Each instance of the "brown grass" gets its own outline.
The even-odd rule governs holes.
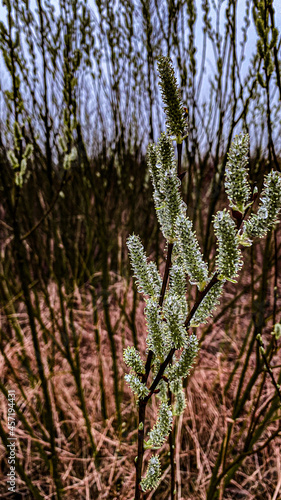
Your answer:
[[[113,274],[111,278],[110,313],[118,355],[119,387],[122,393],[122,433],[117,432],[110,346],[103,318],[102,299],[97,300],[98,322],[93,324],[93,307],[89,286],[74,292],[74,322],[80,341],[81,378],[93,435],[98,451],[96,465],[91,455],[88,436],[72,373],[68,362],[59,349],[62,345],[59,333],[62,324],[56,284],[50,285],[48,291],[55,316],[54,324],[43,295],[40,295],[41,316],[46,329],[52,332],[57,342],[56,348],[51,335],[47,338],[38,322],[37,327],[52,400],[57,435],[56,444],[59,457],[59,468],[66,499],[132,499],[134,488],[134,459],[136,454],[137,416],[135,402],[129,389],[123,381],[124,374],[127,370],[122,359],[123,347],[132,344],[132,333],[125,316],[119,306],[126,299],[126,309],[129,314],[132,306],[132,288]],[[183,416],[176,420],[175,427],[178,500],[204,500],[217,455],[227,427],[232,421],[233,404],[243,364],[242,357],[228,392],[224,395],[224,388],[240,352],[250,319],[250,302],[249,279],[245,274],[235,291],[247,289],[221,317],[219,312],[233,300],[235,286],[228,286],[223,302],[216,312],[214,321],[196,333],[204,338],[197,365],[186,387],[187,406]],[[37,440],[49,454],[48,430],[43,427],[41,415],[44,405],[41,387],[36,378],[32,385],[18,357],[22,348],[14,337],[5,345],[5,353],[12,365],[26,396],[24,400],[2,355],[0,357],[1,381],[10,388],[16,388],[17,402],[34,432],[33,437],[19,420],[17,424],[17,456],[28,475],[46,499],[54,498],[54,484],[35,445]],[[253,453],[245,459],[224,493],[219,494],[220,499],[281,499],[280,436],[258,453]],[[235,459],[242,451],[262,375],[261,374],[240,417],[235,421],[232,434],[226,462]],[[25,309],[21,304],[15,314],[24,336],[24,344],[33,372],[37,373],[28,319]],[[147,500],[154,498],[161,500],[169,499],[169,472],[168,445],[161,450],[163,477],[157,492],[146,495]],[[137,306],[136,325],[140,350],[145,353],[145,336],[144,303],[141,299]],[[258,406],[262,416],[267,403],[274,395],[274,388],[267,375]],[[272,301],[272,276],[268,283],[267,323],[264,332],[265,344],[270,341]],[[7,464],[5,447],[1,443],[0,448],[3,475],[0,482],[1,498],[9,498],[6,485]],[[278,420],[267,423],[254,449],[261,446],[278,427]],[[102,368],[108,418],[104,422],[101,405],[100,377]],[[0,400],[2,424],[7,431],[7,401],[1,392]],[[18,476],[17,483],[20,498],[32,498],[24,482]],[[147,422],[153,425],[157,403],[154,399],[148,409]],[[254,349],[244,387],[255,368],[256,359]],[[99,332],[101,342],[99,355],[95,340],[95,327]],[[3,315],[1,320],[4,331],[11,319]],[[279,364],[277,354],[271,362],[272,366]],[[69,328],[69,310],[66,311],[66,321]],[[65,294],[66,303],[70,297]]]

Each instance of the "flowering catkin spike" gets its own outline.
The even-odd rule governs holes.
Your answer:
[[[160,294],[162,283],[161,277],[159,272],[157,268],[157,266],[155,262],[152,261],[148,263],[148,268],[150,277],[152,278],[154,289],[156,292],[156,296],[160,295]]]
[[[9,150],[7,154],[8,159],[12,168],[16,169],[19,168],[19,162],[14,152],[15,151]]]
[[[145,252],[142,244],[139,237],[135,235],[130,235],[127,240],[127,244],[129,251],[132,266],[136,280],[139,292],[152,297],[158,297],[160,293],[161,287],[161,279],[159,275],[157,277],[155,267],[148,264]]]
[[[169,293],[165,301],[163,309],[164,314],[167,325],[173,345],[177,349],[186,346],[187,336],[186,330],[184,325],[185,319],[182,312],[182,306],[181,302],[176,295]]]
[[[276,171],[272,171],[265,177],[264,188],[261,195],[261,202],[257,214],[252,215],[244,224],[244,232],[243,237],[253,239],[256,237],[261,237],[265,235],[269,229],[271,229],[277,221],[278,216],[281,208],[281,174]]]
[[[180,382],[180,386],[176,392],[174,393],[175,395],[175,403],[173,407],[173,415],[178,416],[179,416],[183,413],[186,406],[186,401],[184,391],[182,386],[182,382]]]
[[[177,394],[182,388],[182,379],[180,378],[174,380],[169,382],[169,387],[171,391],[173,394]]]
[[[186,278],[185,273],[183,267],[183,261],[179,256],[176,261],[172,265],[170,269],[170,290],[171,290],[173,294],[177,295],[180,297],[186,294]]]
[[[143,492],[153,489],[157,487],[160,481],[161,473],[161,467],[159,458],[156,454],[155,456],[152,456],[149,462],[147,470],[146,475],[142,480],[140,484],[141,487]]]
[[[181,307],[182,316],[186,317],[188,309],[186,298],[186,277],[183,266],[183,262],[181,258],[178,258],[172,266],[170,270],[170,280],[169,293],[175,296],[177,300]]]
[[[207,265],[203,260],[200,248],[195,233],[192,229],[192,222],[188,218],[181,214],[176,221],[176,228],[177,242],[181,255],[182,255],[184,267],[186,272],[189,275],[191,284],[197,284],[199,289],[203,289],[205,286],[208,279],[208,269]]]
[[[165,199],[166,209],[164,215],[164,219],[162,225],[163,230],[163,234],[168,242],[172,242],[176,239],[175,225],[177,218],[182,211],[183,203],[180,194],[179,190],[179,186],[180,182],[175,173],[171,170],[166,172],[164,177],[165,187]]]
[[[209,291],[200,304],[195,313],[190,323],[190,327],[196,327],[203,323],[206,323],[206,321],[212,314],[219,302],[220,297],[223,289],[224,281],[220,281],[213,286]]]
[[[185,377],[188,375],[194,362],[199,350],[199,343],[197,338],[195,335],[191,335],[188,340],[188,345],[184,349],[179,360],[173,365],[167,369],[167,373],[168,379],[172,382],[180,378]]]
[[[177,172],[174,149],[172,141],[166,133],[162,133],[159,138],[157,144],[157,160],[161,166],[162,173],[171,169]]]
[[[248,134],[240,134],[235,137],[228,154],[228,160],[226,165],[225,180],[225,189],[228,196],[231,208],[240,212],[243,214],[249,205],[251,191],[248,179],[248,167],[247,169],[248,161],[249,139]]]
[[[172,243],[175,239],[175,222],[179,214],[183,213],[185,209],[184,203],[180,195],[179,186],[180,188],[180,181],[178,178],[173,145],[171,140],[166,134],[162,134],[159,139],[157,146],[153,145],[149,146],[148,160],[150,172],[154,189],[153,196],[157,215],[162,232],[165,238]]]
[[[183,203],[180,197],[177,184],[177,179],[169,173],[165,174],[166,188],[165,196],[155,190],[153,196],[157,216],[162,232],[164,236],[168,242],[174,242],[176,236],[175,229],[175,225],[176,219],[183,206]],[[172,200],[172,203],[170,205],[168,200]]]
[[[173,420],[172,410],[169,404],[165,400],[161,404],[158,415],[157,420],[153,428],[149,433],[149,440],[145,444],[145,448],[152,448],[156,449],[161,447],[164,443],[171,430],[172,426]]]
[[[149,170],[151,176],[154,189],[160,192],[160,186],[162,174],[162,170],[160,165],[156,163],[158,162],[157,157],[157,145],[153,143],[149,145],[147,151],[147,159]]]
[[[218,241],[218,252],[216,258],[216,263],[219,279],[233,281],[242,266],[241,252],[239,248],[239,239],[237,233],[236,226],[228,211],[225,209],[222,211],[218,212],[214,218],[214,228]]]
[[[125,364],[134,370],[137,374],[145,373],[145,370],[144,363],[141,357],[139,352],[136,350],[134,346],[133,346],[125,348],[124,351],[123,356]]]
[[[159,84],[161,89],[161,93],[164,105],[165,105],[164,109],[166,116],[166,124],[169,135],[174,136],[179,144],[182,142],[186,127],[185,115],[183,106],[182,104],[179,90],[170,58],[166,57],[159,57],[158,62],[158,69],[160,80]]]
[[[137,395],[138,397],[142,399],[148,395],[149,391],[147,387],[143,384],[135,373],[131,371],[130,373],[125,375],[125,379],[126,381],[129,385],[133,393]]]
[[[158,144],[150,144],[148,147],[147,157],[148,161],[149,170],[154,188],[154,190],[158,192],[158,196],[160,194],[161,199],[164,199],[166,190],[165,181],[164,176],[165,172],[172,170],[176,175],[177,169],[175,159],[174,148],[171,140],[166,133],[162,133],[158,140]]]
[[[170,343],[167,337],[166,328],[166,324],[162,320],[160,314],[161,314],[161,310],[156,301],[148,300],[145,310],[145,315],[146,315],[148,331],[149,333],[147,339],[147,345],[150,350],[153,351],[156,356],[162,359],[166,352],[170,347]]]

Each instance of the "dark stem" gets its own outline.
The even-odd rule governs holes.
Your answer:
[[[267,109],[267,120],[268,138],[268,142],[269,164],[271,165],[272,158],[271,155],[272,154],[274,162],[278,171],[280,171],[280,168],[276,154],[272,137],[272,128],[271,109],[270,86],[270,80],[271,76],[265,63],[264,65],[265,79],[266,87]],[[267,13],[268,7],[265,3],[266,6],[264,18],[264,28],[266,31],[267,27]],[[266,54],[268,49],[267,46],[267,39],[264,35],[263,42],[264,40],[264,49]],[[273,16],[272,18],[273,22],[274,20]]]
[[[141,499],[140,498],[141,493],[140,484],[142,472],[144,449],[144,430],[146,406],[150,398],[154,392],[158,384],[162,377],[167,366],[172,359],[175,351],[174,347],[169,353],[166,359],[161,365],[157,375],[152,384],[149,390],[150,390],[149,395],[144,399],[139,401],[139,413],[138,446],[138,453],[136,461],[136,472],[135,495],[135,500]],[[167,256],[163,280],[159,300],[159,306],[162,307],[167,286],[171,264],[172,253],[173,249],[173,243],[168,243],[168,247]],[[142,377],[142,382],[146,383],[150,374],[151,364],[153,357],[153,352],[150,350],[148,354],[145,369],[145,373]],[[177,174],[180,180],[182,180],[181,168],[182,144],[177,144],[178,161],[177,168]],[[175,471],[172,471],[171,483],[175,485]],[[171,459],[173,461],[173,454]]]
[[[188,328],[190,323],[190,322],[199,306],[204,298],[213,286],[219,281],[218,279],[218,275],[219,274],[215,273],[212,278],[211,280],[203,291],[198,293],[198,297],[195,303],[189,313],[186,319],[185,323],[185,327]]]
[[[159,306],[161,307],[163,304],[164,298],[168,280],[170,267],[171,267],[171,260],[173,247],[173,243],[168,243],[168,249],[166,263],[165,269],[162,286],[159,301]]]
[[[168,249],[166,262],[163,280],[159,299],[159,306],[161,307],[163,304],[165,294],[168,281],[170,267],[171,265],[171,260],[173,247],[173,243],[169,243],[168,245]],[[150,372],[151,364],[153,356],[153,352],[150,350],[148,354],[146,363],[145,368],[145,373],[143,376],[143,382],[146,382],[148,378]]]
[[[182,142],[180,145],[178,142],[177,146],[178,162],[177,174],[180,179],[181,179],[181,168],[182,152]]]
[[[40,22],[41,45],[43,64],[43,78],[44,92],[43,96],[44,104],[44,111],[43,118],[45,129],[45,145],[47,168],[47,174],[49,183],[52,191],[52,154],[50,140],[50,130],[51,128],[49,124],[49,113],[48,96],[47,73],[46,48],[46,34],[45,30],[41,0],[37,0]]]
[[[135,495],[135,500],[140,500],[141,496],[140,482],[141,480],[143,460],[144,450],[144,433],[145,415],[147,402],[143,400],[139,400],[139,416],[138,439],[138,452],[136,464],[136,472]]]
[[[173,427],[169,435],[169,445],[170,455],[171,475],[171,482],[170,486],[171,496],[171,500],[175,500],[175,471],[174,450],[174,441],[175,443],[174,434],[174,430]],[[171,407],[172,403],[172,393],[169,386],[168,392],[169,404]]]

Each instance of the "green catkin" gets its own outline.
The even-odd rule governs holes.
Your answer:
[[[280,323],[276,323],[273,330],[272,335],[274,335],[276,340],[280,340],[278,339],[281,338],[281,325]]]
[[[148,145],[147,154],[147,161],[149,170],[152,180],[153,185],[155,190],[160,190],[160,186],[161,178],[162,173],[159,165],[157,165],[157,145],[153,143]]]
[[[265,178],[264,185],[260,200],[261,202],[258,209],[257,214],[252,215],[244,224],[244,232],[243,236],[250,239],[254,239],[256,237],[262,237],[273,227],[277,220],[281,207],[281,173],[272,170]]]
[[[158,60],[158,69],[160,80],[160,85],[162,98],[164,105],[164,109],[166,116],[166,125],[169,135],[175,137],[178,143],[182,143],[182,138],[185,133],[186,125],[184,109],[182,104],[179,90],[171,61],[168,57],[160,57]]]
[[[171,170],[177,173],[177,169],[176,164],[173,144],[171,139],[166,133],[162,133],[159,137],[156,150],[157,152],[157,163],[160,167],[161,174],[167,171]],[[165,182],[163,180],[162,175],[159,180],[162,187],[162,190],[165,189]]]
[[[178,416],[180,416],[184,411],[186,407],[186,400],[183,388],[182,388],[176,392],[175,395],[175,403],[173,407],[173,415]]]
[[[158,455],[154,455],[156,456],[152,456],[149,462],[147,470],[146,475],[142,480],[140,484],[141,487],[143,492],[153,489],[157,487],[160,481],[161,472],[161,468],[160,461]]]
[[[172,410],[170,406],[167,401],[162,401],[159,411],[157,420],[153,428],[149,433],[149,440],[145,444],[145,448],[150,448],[157,449],[161,447],[165,442],[167,437],[170,432],[172,427],[173,417]]]
[[[167,324],[168,329],[170,334],[169,337],[171,338],[174,348],[178,349],[186,345],[187,337],[187,333],[184,325],[185,319],[182,313],[182,307],[181,302],[176,295],[169,293],[165,301],[164,308],[163,310]]]
[[[160,135],[156,149],[152,146],[149,147],[148,160],[154,191],[153,196],[157,215],[162,233],[169,243],[175,241],[175,225],[177,217],[184,212],[185,206],[179,192],[180,182],[177,176],[177,171],[176,167],[174,150],[171,139],[165,134]]]
[[[176,262],[172,266],[170,270],[170,280],[169,293],[176,298],[177,302],[181,308],[181,313],[185,318],[188,312],[188,307],[186,299],[186,276],[184,270],[183,263],[182,259],[177,259]]]
[[[202,324],[207,322],[207,319],[211,317],[216,308],[219,303],[219,300],[222,294],[223,286],[226,281],[220,281],[214,285],[204,298],[197,309],[190,323],[190,327],[196,327]]]
[[[144,362],[141,358],[140,353],[134,348],[136,347],[129,347],[125,349],[124,350],[123,356],[125,364],[134,370],[137,373],[141,374],[145,372]]]
[[[171,268],[170,271],[170,290],[174,294],[180,297],[185,296],[186,294],[186,278],[185,273],[183,267],[183,259],[178,258],[175,263],[173,263]]]
[[[142,244],[138,236],[132,235],[127,239],[127,244],[131,261],[132,266],[136,280],[139,292],[152,297],[158,297],[160,293],[161,287],[161,280],[160,276],[156,272],[156,266],[152,264],[152,266],[147,263],[147,258]]]
[[[161,309],[158,305],[158,303],[152,300],[148,300],[145,311],[147,322],[148,333],[147,342],[148,349],[155,353],[157,358],[163,359],[166,352],[170,349],[171,345],[170,338],[168,337],[166,324],[163,321],[161,315]]]
[[[33,147],[31,144],[27,144],[22,156],[20,164],[17,156],[13,150],[9,150],[7,154],[8,159],[10,164],[14,170],[14,175],[15,183],[18,187],[22,188],[23,184],[28,178],[28,174],[26,174],[27,168],[27,162],[31,157],[33,153]],[[15,144],[18,144],[19,138],[15,135]],[[14,126],[14,135],[18,129]],[[15,147],[16,152],[17,151],[18,147]]]
[[[248,180],[248,167],[247,169],[248,162],[249,140],[248,134],[240,134],[234,138],[232,145],[228,154],[228,160],[226,165],[225,178],[225,190],[228,196],[230,207],[242,213],[243,214],[250,203],[251,189]]]
[[[148,269],[149,275],[152,280],[153,284],[153,290],[155,291],[155,295],[160,295],[160,294],[162,283],[161,277],[157,268],[157,266],[155,262],[152,261],[148,263]]]
[[[224,280],[234,281],[234,280],[242,266],[241,252],[239,248],[239,240],[234,220],[231,217],[229,212],[225,209],[222,211],[218,212],[214,219],[214,226],[215,234],[218,240],[218,250],[216,258],[216,265],[219,279]]]
[[[176,225],[177,245],[182,257],[185,272],[189,275],[190,281],[193,284],[197,284],[199,289],[203,289],[207,282],[208,278],[208,269],[207,264],[203,261],[203,257],[195,234],[192,228],[192,222],[188,218],[183,215],[181,215],[177,218]]]
[[[129,385],[133,393],[137,395],[139,399],[140,398],[142,399],[145,397],[149,394],[149,391],[147,387],[142,383],[138,377],[134,372],[130,372],[130,373],[125,375],[125,379],[126,381]]]
[[[170,382],[169,385],[171,391],[175,396],[175,402],[173,406],[173,415],[176,416],[180,416],[183,412],[186,406],[186,401],[184,392],[183,387],[182,379],[178,378]]]
[[[167,374],[169,381],[174,381],[180,378],[186,377],[190,372],[191,369],[199,350],[199,343],[196,335],[191,335],[188,339],[187,347],[183,349],[180,359],[174,363],[175,364],[167,369]]]

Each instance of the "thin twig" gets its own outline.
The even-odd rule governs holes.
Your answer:
[[[20,241],[22,241],[29,237],[41,224],[47,217],[50,213],[59,197],[61,191],[66,180],[66,178],[67,172],[65,171],[60,185],[49,207],[36,224],[26,233],[22,236],[21,235]]]
[[[260,352],[267,371],[271,378],[272,382],[274,386],[278,396],[281,402],[281,393],[279,383],[278,385],[275,379],[271,368],[268,362],[264,351],[264,347],[262,339],[260,335],[258,335],[257,334],[256,339],[260,347]]]

